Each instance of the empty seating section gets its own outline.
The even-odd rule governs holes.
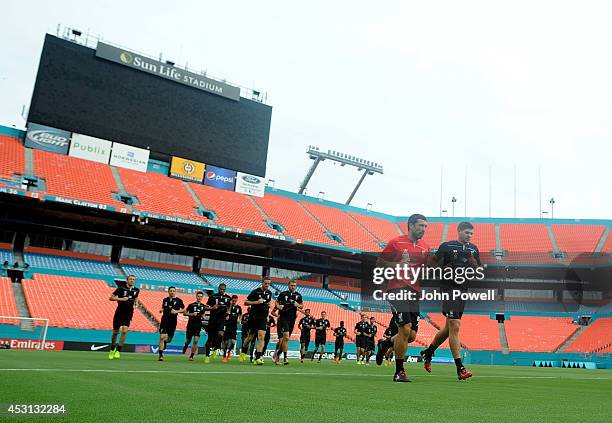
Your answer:
[[[64,276],[35,274],[34,280],[24,279],[22,283],[26,301],[32,317],[49,319],[49,326],[86,329],[111,330],[114,313],[116,309],[116,303],[108,300],[114,289],[108,286],[104,281],[93,279],[76,278]],[[157,330],[137,308],[134,315],[130,329],[134,331],[153,332]]]
[[[195,274],[191,272],[181,271],[169,269],[164,269],[156,267],[150,267],[125,264],[121,264],[122,269],[128,274],[134,274],[137,279],[141,279],[153,281],[199,285],[204,285],[204,282]]]
[[[5,263],[3,262],[8,261],[10,265],[13,265],[14,261],[13,251],[5,249],[0,249],[0,264]]]
[[[264,216],[251,201],[248,196],[230,191],[222,190],[199,184],[189,184],[205,208],[214,211],[217,217],[214,221],[215,224],[256,231],[278,235],[279,233],[266,225]]]
[[[337,246],[340,245],[326,236],[323,229],[315,220],[311,218],[308,214],[295,200],[277,195],[266,193],[265,197],[261,198],[253,198],[257,203],[272,220],[282,225],[287,236],[305,241],[315,242]]]
[[[584,225],[562,224],[552,224],[551,228],[555,237],[559,250],[569,252],[593,252],[605,229],[605,227],[601,225]]]
[[[306,299],[318,299],[327,300],[340,301],[340,299],[328,290],[321,288],[314,287],[309,285],[305,285],[298,280],[297,283],[297,291]],[[274,282],[273,284],[279,291],[283,291],[287,289],[287,284],[285,283]]]
[[[0,277],[0,316],[19,316],[19,313],[16,304],[13,291],[13,287],[10,278]],[[18,324],[19,320],[8,319],[4,318],[0,318],[0,324]]]
[[[118,188],[112,174],[111,169],[108,165],[64,155],[57,154],[39,150],[32,150],[34,161],[34,172],[36,176],[46,179],[46,193],[52,195],[87,201],[118,207],[126,206],[112,197],[112,193],[118,192]]]
[[[542,224],[500,224],[500,233],[502,249],[508,252],[508,256],[504,257],[503,261],[517,263],[558,263],[558,261],[552,257],[553,246],[549,235],[546,226]]]
[[[500,236],[503,249],[512,252],[516,251],[521,252],[551,252],[553,248],[546,226],[542,224],[500,224]]]
[[[141,290],[139,297],[140,301],[145,309],[153,316],[159,324],[161,321],[161,315],[160,311],[163,299],[169,295],[164,291],[159,291]],[[188,318],[181,313],[177,315],[177,330],[185,330]],[[182,299],[186,307],[195,300],[193,299],[193,295],[189,294],[177,293],[177,297]]]
[[[612,342],[612,318],[600,318],[597,319],[584,329],[564,351],[567,352],[605,352],[606,347],[609,353]]]
[[[25,252],[24,259],[32,268],[45,269],[60,270],[101,275],[116,276],[115,270],[110,262],[82,259],[63,256],[37,254]]]
[[[488,315],[468,314],[464,314],[461,320],[460,339],[462,344],[471,350],[501,350],[501,343],[499,333],[499,326],[497,321],[493,319]],[[430,319],[437,325],[442,328],[445,324],[446,318],[440,314],[429,314]]]
[[[0,179],[6,179],[11,180],[14,174],[24,174],[24,162],[25,164],[24,149],[20,139],[13,137],[4,135],[0,135]]]
[[[327,318],[330,322],[332,329],[340,326],[340,321],[344,321],[347,328],[347,332],[350,340],[354,341],[355,336],[353,330],[355,325],[360,319],[360,315],[352,311],[344,309],[334,304],[308,301],[304,301],[304,309],[309,308],[311,311],[311,315],[316,319],[321,318],[321,312],[325,311],[327,315]],[[327,337],[327,341],[333,341],[333,337],[330,330]],[[303,315],[299,313],[298,318],[298,322]],[[299,332],[297,325],[293,332]]]
[[[208,220],[198,215],[196,210],[198,206],[191,195],[180,180],[168,177],[164,175],[152,172],[145,173],[123,168],[117,168],[125,189],[127,193],[136,197],[139,204],[132,206],[138,210],[169,216],[195,220]]]
[[[380,240],[386,243],[391,239],[400,235],[402,235],[395,224],[392,221],[368,215],[360,214],[361,213],[348,212],[348,214],[366,228]]]
[[[332,232],[340,236],[343,241],[345,246],[351,248],[369,251],[380,251],[381,249],[372,236],[365,230],[343,212],[339,209],[308,202],[301,202],[302,206],[308,210],[312,214],[324,225]]]
[[[481,260],[486,262],[495,261],[495,257],[490,253],[496,249],[496,244],[495,225],[486,223],[473,223],[474,229],[474,235],[471,241],[478,247],[481,256]],[[448,226],[446,241],[457,239],[457,231],[458,223],[450,223]]]
[[[331,290],[342,298],[345,299],[350,302],[355,303],[360,303],[361,301],[361,297],[360,292],[341,290],[335,289]]]
[[[510,351],[526,351],[549,352],[555,351],[564,342],[578,329],[577,325],[573,324],[571,318],[555,317],[512,316],[504,322],[509,347]]]
[[[256,279],[235,278],[226,276],[209,274],[204,274],[205,277],[212,286],[216,289],[221,283],[225,283],[227,287],[228,294],[233,294],[232,290],[237,290],[242,291],[248,293],[261,285],[261,281]]]

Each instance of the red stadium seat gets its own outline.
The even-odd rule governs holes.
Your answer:
[[[208,209],[214,211],[217,216],[214,223],[219,225],[228,226],[245,230],[252,230],[277,235],[280,233],[267,226],[265,217],[257,208],[246,195],[230,191],[222,190],[199,184],[192,183],[191,186],[201,202]]]
[[[112,194],[118,192],[118,188],[112,174],[111,169],[108,165],[69,156],[57,154],[39,150],[32,150],[34,161],[34,171],[37,176],[46,180],[46,193],[51,195],[86,201],[118,207],[126,207],[123,203],[113,198]]]
[[[611,352],[612,342],[612,318],[601,318],[597,319],[584,329],[565,350],[565,352],[583,352],[587,353],[594,352]]]
[[[569,252],[593,252],[605,229],[604,225],[584,225],[562,224],[552,224],[551,228],[555,237],[559,250]]]
[[[511,351],[527,351],[550,352],[554,351],[561,345],[578,329],[577,325],[573,324],[571,318],[557,317],[512,316],[504,323],[510,352]]]
[[[24,155],[24,148],[22,142],[17,138],[0,134],[0,178],[8,179],[11,180],[14,174],[18,174],[23,175],[24,171],[25,156]]]
[[[41,274],[34,274],[34,280],[25,279],[22,283],[26,301],[32,317],[49,319],[49,326],[85,329],[112,330],[112,321],[117,304],[108,300],[113,290],[105,282],[100,280]],[[155,333],[156,329],[139,310],[135,310],[130,330]]]
[[[495,320],[491,319],[489,315],[463,314],[459,338],[462,344],[466,346],[469,350],[490,350],[501,351],[501,345],[498,322]],[[430,319],[437,325],[442,328],[445,324],[446,318],[440,314],[429,314]]]
[[[386,243],[393,238],[403,234],[399,228],[392,221],[368,215],[352,212],[348,212],[349,215],[363,226],[367,228],[376,238]]]
[[[14,316],[20,316],[15,301],[13,287],[10,279],[5,277],[0,277],[0,316],[5,316],[9,317]],[[2,318],[0,320],[0,324],[18,324],[20,320],[14,319],[10,319]]]
[[[381,247],[377,244],[375,239],[365,230],[339,209],[318,204],[303,201],[301,204],[323,224],[331,231],[341,237],[346,247],[369,251],[380,251]]]

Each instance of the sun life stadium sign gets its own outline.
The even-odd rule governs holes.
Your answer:
[[[120,64],[192,87],[230,99],[240,101],[240,89],[214,80],[195,73],[184,70],[162,62],[158,61],[100,42],[98,42],[95,56]]]

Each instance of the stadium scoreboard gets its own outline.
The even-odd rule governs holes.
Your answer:
[[[43,48],[27,121],[146,149],[165,156],[179,156],[224,168],[265,177],[272,107],[265,104],[241,97],[239,88],[141,55],[100,42],[96,50],[47,34]]]

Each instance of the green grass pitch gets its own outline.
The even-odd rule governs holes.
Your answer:
[[[336,421],[347,422],[370,421],[501,422],[506,421],[595,422],[612,421],[612,371],[598,370],[490,366],[468,366],[476,375],[468,381],[458,382],[453,365],[434,364],[434,372],[427,375],[419,364],[408,364],[406,369],[413,382],[408,384],[391,383],[391,367],[358,366],[351,362],[343,362],[339,365],[330,362],[301,364],[294,359],[289,366],[273,366],[268,359],[264,366],[258,367],[234,359],[229,363],[214,362],[205,365],[200,355],[195,362],[188,362],[185,356],[168,355],[165,362],[157,362],[154,355],[124,353],[120,360],[108,361],[106,353],[55,351],[47,352],[7,350],[0,352],[0,403],[66,404],[70,413],[63,417],[18,417],[0,416],[0,421],[150,422],[209,421],[227,422],[280,421]]]

